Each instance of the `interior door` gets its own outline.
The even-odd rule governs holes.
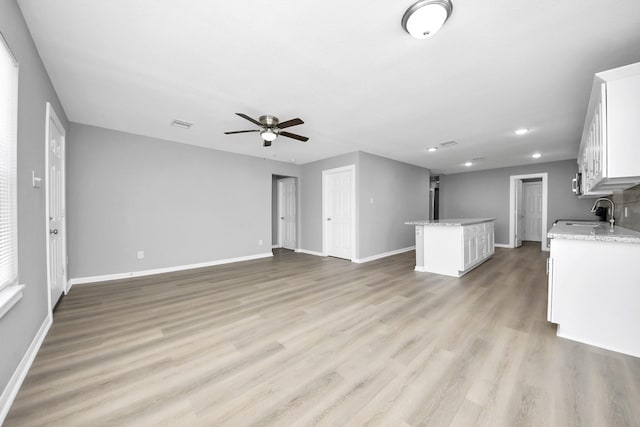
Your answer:
[[[323,251],[326,255],[346,259],[352,259],[353,240],[354,220],[353,185],[355,177],[353,169],[339,169],[334,172],[328,171],[323,172],[324,225],[323,229],[324,239]]]
[[[521,179],[515,181],[516,186],[515,189],[515,200],[516,204],[515,209],[515,247],[518,247],[522,246],[523,234],[524,230],[524,226],[523,201],[523,183]]]
[[[46,130],[47,138],[47,184],[46,191],[48,219],[47,242],[47,255],[48,277],[51,298],[50,303],[53,308],[65,290],[65,285],[67,280],[66,261],[66,231],[65,208],[65,131],[55,112],[49,103],[47,103],[47,126]]]
[[[279,246],[288,249],[295,250],[297,246],[297,239],[296,226],[297,222],[296,207],[296,182],[295,178],[286,178],[278,180],[279,219]]]
[[[542,182],[528,182],[523,184],[523,202],[524,224],[524,229],[523,240],[541,242],[542,226]]]

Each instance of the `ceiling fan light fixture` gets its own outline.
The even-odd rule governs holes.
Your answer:
[[[432,36],[440,29],[451,15],[453,8],[451,0],[420,0],[409,7],[403,16],[401,23],[404,30],[415,38],[422,39]]]
[[[264,141],[271,142],[277,139],[278,135],[272,129],[268,128],[263,130],[259,133]]]

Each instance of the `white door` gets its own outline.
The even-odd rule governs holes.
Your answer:
[[[296,226],[297,222],[296,209],[296,182],[294,178],[286,178],[278,180],[278,206],[279,224],[278,235],[279,237],[278,246],[288,249],[295,250],[297,245],[296,234]]]
[[[519,179],[515,181],[516,186],[515,191],[515,247],[518,247],[522,246],[523,234],[524,230],[524,226],[523,201],[523,181]]]
[[[541,242],[542,226],[542,182],[528,182],[523,184],[523,202],[524,224],[524,229],[523,240]]]
[[[47,102],[47,123],[46,127],[47,169],[46,197],[47,209],[47,256],[48,280],[50,292],[50,306],[53,308],[65,290],[65,286],[67,278],[66,265],[66,232],[65,209],[65,131],[63,127],[51,105]]]
[[[355,166],[346,167],[323,171],[323,252],[327,255],[347,259],[352,259],[355,246]]]

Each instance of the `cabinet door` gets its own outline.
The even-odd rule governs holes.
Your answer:
[[[547,320],[553,323],[558,323],[555,319],[553,308],[554,298],[554,286],[553,263],[553,258],[550,256],[547,260],[548,289],[548,297]]]

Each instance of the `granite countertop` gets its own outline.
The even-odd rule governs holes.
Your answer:
[[[406,225],[438,226],[464,226],[493,221],[495,221],[495,218],[467,218],[465,219],[450,219],[428,220],[418,220],[405,222]]]
[[[591,241],[631,243],[640,244],[640,232],[627,229],[616,225],[611,232],[609,223],[603,223],[595,225],[590,225],[583,223],[584,225],[567,225],[572,223],[577,224],[581,223],[578,221],[560,221],[550,229],[547,235],[548,238]]]

